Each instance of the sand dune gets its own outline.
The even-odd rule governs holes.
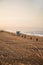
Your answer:
[[[0,31],[0,65],[3,65],[1,64],[6,65],[43,65],[43,37],[35,36],[27,35],[23,35],[25,34],[17,36],[15,33],[12,33],[4,31]]]

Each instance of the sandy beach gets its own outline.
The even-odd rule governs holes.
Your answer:
[[[39,36],[35,36],[23,34],[19,35],[19,36],[14,33],[4,31],[0,31],[0,65],[43,65],[43,37]]]

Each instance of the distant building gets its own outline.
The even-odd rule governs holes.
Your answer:
[[[20,36],[18,35],[20,35],[20,31],[16,31],[16,35]]]

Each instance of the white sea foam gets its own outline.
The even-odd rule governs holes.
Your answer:
[[[24,33],[28,35],[39,36],[43,36],[43,35],[39,34],[36,34],[26,33]]]
[[[43,38],[43,31],[30,31],[26,30],[26,31],[23,30],[19,30],[20,32],[27,35],[39,36],[42,36]],[[16,31],[19,31],[17,30],[7,30],[5,31],[13,32],[14,33],[15,32],[16,34]]]

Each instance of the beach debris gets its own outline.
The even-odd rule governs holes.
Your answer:
[[[32,37],[29,38],[32,40]]]
[[[24,35],[24,38],[26,38],[26,35]]]
[[[38,41],[38,38],[36,38],[36,41]]]

